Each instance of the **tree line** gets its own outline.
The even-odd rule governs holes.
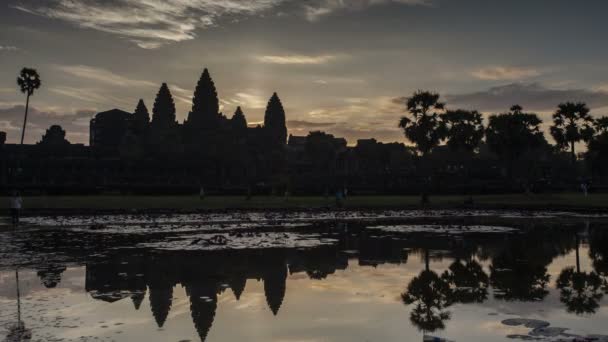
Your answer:
[[[489,116],[488,124],[484,126],[482,114],[478,110],[448,109],[438,93],[419,90],[406,100],[405,105],[408,113],[399,120],[399,127],[403,129],[404,135],[414,146],[419,155],[423,157],[428,155],[443,142],[453,151],[475,153],[484,142],[491,151],[507,163],[509,170],[524,153],[549,144],[541,127],[542,121],[537,114],[525,111],[521,105],[514,105],[506,112]],[[573,163],[577,161],[576,143],[584,142],[587,146],[585,157],[589,160],[605,164],[608,159],[608,117],[593,118],[588,107],[584,102],[565,102],[559,104],[552,117],[552,123],[549,133],[555,142],[554,149],[558,151],[569,151]]]

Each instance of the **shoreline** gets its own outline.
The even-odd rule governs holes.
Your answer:
[[[353,196],[346,199],[342,207],[338,207],[334,198],[316,197],[290,197],[258,196],[248,200],[241,196],[209,196],[201,200],[198,196],[36,196],[23,198],[24,206],[22,217],[64,215],[77,216],[81,215],[164,214],[183,214],[241,212],[295,212],[299,211],[310,212],[342,211],[433,210],[460,210],[464,211],[485,210],[531,212],[567,212],[589,214],[608,214],[608,194],[593,194],[585,197],[581,194],[569,193],[567,194],[550,194],[528,195],[518,194],[473,196],[473,203],[466,203],[467,195],[432,196],[428,205],[421,205],[419,196]],[[0,203],[4,203],[0,211],[0,216],[8,216],[8,198],[0,196]]]

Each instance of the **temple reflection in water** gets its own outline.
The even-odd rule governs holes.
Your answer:
[[[362,267],[376,267],[384,263],[401,264],[420,258],[420,271],[403,288],[400,298],[405,306],[410,309],[410,322],[422,332],[431,332],[443,329],[452,316],[451,307],[455,304],[481,303],[490,299],[502,301],[539,302],[544,300],[554,283],[565,311],[579,315],[594,314],[608,287],[608,233],[598,224],[554,226],[538,225],[524,227],[520,234],[473,234],[438,238],[431,234],[400,234],[364,229],[356,224],[336,223],[313,228],[324,236],[336,239],[335,244],[301,249],[287,248],[202,251],[168,251],[144,249],[117,249],[100,255],[88,256],[86,249],[95,250],[108,239],[90,239],[85,249],[75,249],[63,240],[49,239],[53,232],[42,238],[51,243],[49,250],[58,249],[86,266],[86,290],[93,298],[110,303],[131,298],[134,310],[138,310],[147,296],[151,313],[160,329],[166,324],[172,307],[175,286],[181,285],[189,299],[192,320],[200,339],[204,341],[212,328],[218,305],[218,295],[230,290],[237,301],[242,297],[247,280],[262,281],[268,309],[274,315],[280,315],[287,289],[288,276],[300,273],[311,279],[322,280],[356,262]],[[62,263],[48,261],[36,269],[41,282],[49,289],[61,282],[61,274],[67,267]],[[576,251],[576,262],[564,268],[557,279],[552,279],[547,269],[554,259]],[[579,250],[582,244],[585,248],[593,270],[581,270]],[[434,271],[431,265],[436,260],[447,260],[449,265],[444,271]]]

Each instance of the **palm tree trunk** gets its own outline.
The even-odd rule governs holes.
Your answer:
[[[576,161],[575,147],[575,143],[573,140],[571,143],[571,151],[572,163],[574,164]]]
[[[424,250],[425,256],[425,270],[428,272],[430,269],[430,263],[429,252],[428,248],[425,248],[425,252]]]
[[[580,273],[580,265],[579,248],[579,241],[578,232],[576,235],[576,265],[577,273]]]
[[[26,128],[28,114],[29,106],[29,101],[30,95],[28,94],[26,102],[25,113],[23,127],[22,131],[21,140],[20,144],[23,145],[24,141],[24,137]]]
[[[20,289],[19,278],[18,267],[16,270],[15,276],[16,274],[16,279],[17,303],[17,319],[18,319],[17,323],[20,328],[21,326],[21,312],[20,293]]]

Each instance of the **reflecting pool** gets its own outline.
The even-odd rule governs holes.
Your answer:
[[[608,264],[608,217],[559,213],[455,212],[391,212],[258,213],[136,216],[46,217],[29,218],[17,231],[4,226],[0,233],[0,340],[13,341],[420,341],[436,338],[451,341],[608,341]]]

